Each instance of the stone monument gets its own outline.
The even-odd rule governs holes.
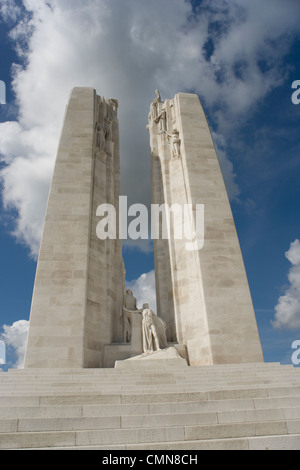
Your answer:
[[[120,178],[119,139],[116,100],[99,97],[92,88],[75,88],[71,94],[65,117],[49,198],[34,287],[25,368],[0,374],[0,449],[103,450],[120,463],[112,452],[116,450],[139,450],[163,452],[170,462],[178,464],[176,450],[227,450],[300,449],[300,423],[298,410],[300,377],[292,365],[264,364],[244,265],[225,187],[210,132],[197,95],[180,93],[163,103],[158,90],[150,109],[148,128],[150,132],[153,204],[159,207],[159,220],[168,228],[167,237],[157,236],[156,225],[153,230],[158,316],[149,308],[147,300],[140,306],[131,290],[126,288],[121,239],[98,236],[99,204],[110,204],[119,209]],[[178,211],[167,224],[162,206],[173,207],[187,203],[189,208],[183,222]],[[197,204],[204,205],[204,231],[197,223]],[[190,236],[189,243],[182,237],[175,236],[182,224]],[[187,453],[182,463],[195,463],[197,455]]]
[[[37,268],[30,319],[30,326],[24,368],[103,367],[103,351],[106,344],[123,340],[122,326],[119,318],[123,300],[124,270],[122,256],[121,240],[100,240],[96,235],[96,210],[101,203],[111,203],[118,209],[120,190],[120,169],[119,136],[117,113],[118,104],[116,100],[107,100],[97,95],[93,88],[76,88],[72,90],[66,112],[49,197]]]
[[[185,240],[172,236],[178,223],[178,218],[170,218],[170,235],[167,239],[159,238],[154,240],[155,268],[158,313],[167,324],[167,337],[169,341],[181,343],[187,347],[190,365],[208,365],[226,363],[262,362],[263,358],[250,291],[230,205],[215,149],[207,121],[198,96],[194,94],[178,93],[174,98],[162,102],[158,92],[150,107],[149,120],[152,172],[152,204],[171,206],[189,204],[193,207],[187,223],[190,233],[196,233],[195,209],[198,204],[204,205],[204,244],[187,251]]]
[[[171,100],[162,101],[158,90],[150,108],[149,125],[152,166],[152,185],[153,203],[159,205],[188,204],[192,207],[199,203],[205,206],[205,246],[192,242],[193,249],[186,249],[185,241],[172,236],[176,230],[177,218],[172,219],[168,239],[154,239],[154,245],[158,316],[154,315],[146,303],[139,309],[133,292],[125,288],[125,267],[123,262],[121,239],[115,238],[100,239],[96,232],[98,205],[111,204],[119,213],[120,179],[120,160],[117,100],[99,97],[93,88],[74,88],[71,93],[65,116],[48,203],[38,262],[30,318],[30,325],[24,368],[89,368],[130,367],[140,365],[208,365],[224,363],[262,362],[263,358],[247,279],[229,202],[214,146],[202,107],[196,95],[180,93]],[[190,233],[194,234],[197,227],[194,208],[189,214],[188,222]],[[119,233],[118,220],[116,216],[116,233]]]

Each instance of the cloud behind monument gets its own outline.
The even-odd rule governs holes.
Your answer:
[[[105,95],[117,97],[120,103],[119,115],[120,119],[122,193],[128,195],[130,202],[150,203],[150,196],[148,135],[145,128],[149,102],[153,97],[154,89],[159,88],[163,97],[181,91],[194,91],[204,98],[204,106],[214,118],[216,126],[214,131],[225,137],[272,89],[280,84],[283,78],[282,59],[288,49],[290,38],[297,26],[295,2],[272,2],[273,15],[269,15],[269,8],[256,1],[237,0],[233,2],[203,2],[194,11],[190,3],[182,0],[141,2],[136,0],[124,1],[72,1],[72,10],[66,1],[40,1],[28,0],[25,5],[27,10],[14,8],[15,2],[4,0],[0,9],[7,20],[18,21],[12,30],[11,36],[22,55],[22,66],[14,67],[13,84],[19,109],[18,125],[14,122],[1,124],[0,151],[7,166],[2,174],[4,200],[8,209],[16,209],[16,236],[29,246],[33,254],[37,253],[48,191],[64,109],[70,89],[74,86],[93,86]],[[226,176],[227,185],[234,198],[239,192],[232,167],[226,155],[226,148],[222,148],[221,159],[227,169]],[[22,178],[22,192],[19,186]]]
[[[275,308],[275,319],[273,323],[274,328],[282,329],[287,329],[296,330],[300,328],[300,243],[298,239],[291,243],[289,249],[285,254],[286,258],[290,261],[291,265],[288,274],[288,279],[289,283],[280,297]]]

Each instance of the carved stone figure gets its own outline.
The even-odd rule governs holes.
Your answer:
[[[175,128],[172,132],[171,138],[172,150],[172,154],[173,158],[179,158],[180,156],[180,147],[181,141],[179,138],[179,133]]]
[[[123,323],[124,338],[124,342],[130,342],[131,340],[131,313],[134,312],[139,312],[141,311],[137,309],[136,300],[136,299],[133,295],[132,291],[129,289],[124,292],[124,297],[122,313]]]
[[[172,120],[172,124],[175,125],[176,121],[176,115],[175,108],[173,100],[170,105]]]
[[[99,134],[99,144],[100,150],[105,150],[105,137],[103,129],[101,127]]]
[[[117,114],[118,107],[119,105],[118,100],[112,98],[108,101],[110,101],[112,109],[113,115],[116,116]]]
[[[166,111],[167,110],[163,109],[157,120],[159,124],[159,133],[166,132],[167,128],[167,116]]]
[[[104,132],[101,126],[98,123],[97,129],[97,133],[96,146],[101,150],[105,150],[105,139]]]
[[[160,93],[156,88],[155,92],[156,96],[155,102],[156,100],[156,104],[157,103],[161,102],[161,98]]]
[[[105,117],[104,124],[104,130],[105,138],[108,142],[109,141],[112,139],[112,121]]]
[[[158,90],[155,90],[156,95],[156,99],[153,100],[151,104],[151,108],[150,112],[149,119],[152,119],[157,122],[158,118],[158,103],[162,102],[161,101],[161,97],[160,94]]]
[[[154,320],[154,316],[155,316],[154,312],[150,309],[148,304],[144,304],[142,314],[142,326],[143,344],[143,348],[144,354],[150,354],[155,351],[159,351],[161,350],[157,331]]]

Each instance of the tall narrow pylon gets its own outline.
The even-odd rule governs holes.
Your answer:
[[[186,345],[191,365],[208,365],[225,363],[262,362],[263,357],[249,286],[230,205],[215,149],[204,111],[197,95],[182,93],[176,94],[174,98],[162,102],[158,91],[157,98],[151,103],[148,126],[150,135],[152,178],[152,203],[159,205],[165,204],[170,207],[175,204],[193,206],[188,223],[189,232],[196,235],[196,205],[204,205],[204,244],[195,244],[195,250],[187,250],[185,239],[177,239],[173,236],[178,222],[175,217],[170,219],[170,236],[166,239],[154,240],[155,267],[158,314],[166,321],[168,340]]]
[[[25,368],[69,368],[102,367],[104,346],[118,340],[122,337],[120,314],[122,308],[124,280],[121,240],[99,240],[96,234],[96,213],[98,205],[105,203],[111,204],[118,210],[120,190],[120,173],[119,132],[117,114],[118,102],[113,99],[107,100],[97,95],[93,88],[74,88],[71,93],[65,116],[49,197],[36,274],[30,319],[30,326],[25,361]]]

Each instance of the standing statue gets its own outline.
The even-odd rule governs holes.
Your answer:
[[[179,158],[180,156],[180,149],[181,141],[179,138],[179,132],[176,130],[178,129],[174,129],[171,136],[168,136],[171,138],[172,150],[172,157],[175,158]]]
[[[105,139],[108,141],[112,140],[112,121],[107,117],[105,117],[104,122],[104,127]]]
[[[161,102],[161,98],[160,93],[157,89],[155,91],[157,99],[156,97],[156,100],[157,102]]]
[[[167,117],[166,110],[164,109],[162,109],[162,111],[160,115],[158,116],[157,121],[159,124],[159,133],[166,132],[167,130]]]
[[[155,90],[156,95],[156,99],[153,100],[151,104],[151,110],[149,118],[151,117],[153,120],[157,122],[158,116],[158,103],[162,102],[161,101],[161,97],[160,94],[158,90]]]
[[[104,132],[101,126],[98,123],[97,128],[97,132],[96,145],[101,151],[104,150],[105,150],[105,139]]]
[[[111,98],[109,101],[111,105],[112,110],[112,114],[111,115],[112,119],[116,117],[117,115],[118,106],[119,106],[118,100]]]
[[[131,340],[131,313],[134,312],[141,312],[141,310],[138,310],[137,307],[136,303],[136,299],[133,295],[133,292],[129,289],[124,292],[123,303],[122,314],[123,322],[124,342],[130,342]]]
[[[154,312],[149,308],[149,304],[144,304],[142,314],[142,325],[143,347],[143,351],[145,355],[151,354],[155,351],[161,351],[157,330],[154,321]]]

